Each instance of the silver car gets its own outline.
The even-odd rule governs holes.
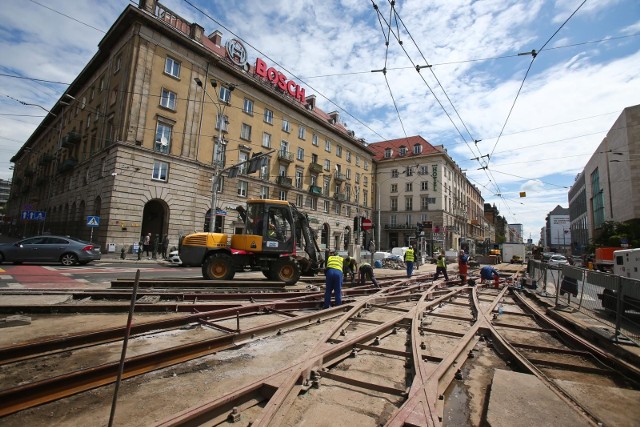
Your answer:
[[[12,243],[0,244],[0,263],[5,262],[21,263],[24,262],[41,263],[50,262],[59,262],[67,267],[76,264],[86,264],[91,261],[98,260],[101,258],[100,247],[88,242],[66,236],[45,235],[32,237]]]

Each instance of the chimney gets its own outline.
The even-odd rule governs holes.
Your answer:
[[[217,46],[221,48],[222,34],[220,31],[216,30],[207,37]]]
[[[139,0],[138,6],[139,8],[148,12],[153,15],[154,14],[155,14],[156,1],[154,0]]]
[[[307,109],[312,110],[315,108],[316,99],[315,95],[310,95],[305,98],[306,104]]]
[[[339,113],[336,111],[334,111],[329,113],[330,121],[330,123],[335,124],[337,124],[339,121]]]

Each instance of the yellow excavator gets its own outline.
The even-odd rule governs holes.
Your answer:
[[[179,256],[184,266],[201,266],[203,278],[210,280],[231,280],[238,271],[262,271],[266,279],[283,282],[287,285],[295,284],[302,275],[315,276],[325,264],[309,223],[308,216],[287,201],[264,199],[249,199],[245,208],[239,205],[236,209],[244,223],[243,233],[230,235],[223,233],[199,232],[184,236],[179,245]]]

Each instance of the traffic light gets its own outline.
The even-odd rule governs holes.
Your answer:
[[[247,174],[251,174],[256,172],[262,167],[266,165],[268,161],[266,156],[262,155],[262,153],[254,153],[251,158],[248,165]]]
[[[353,228],[355,232],[361,231],[360,230],[360,223],[359,218],[360,217],[356,216],[354,218],[354,223]]]

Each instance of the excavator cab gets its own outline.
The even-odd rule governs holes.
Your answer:
[[[237,250],[258,253],[273,254],[294,253],[294,235],[295,231],[293,215],[289,203],[285,201],[275,200],[256,199],[248,201],[246,210],[242,207],[236,208],[245,224],[244,233],[231,236],[231,248]]]

